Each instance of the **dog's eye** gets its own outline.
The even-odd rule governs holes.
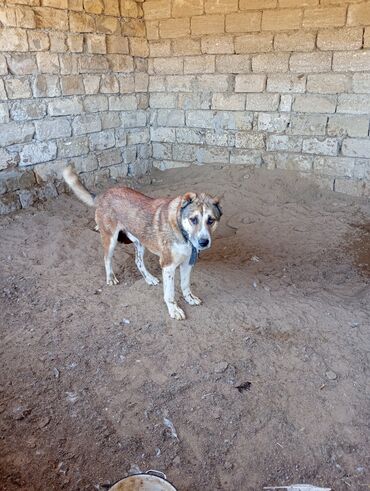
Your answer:
[[[211,217],[209,217],[207,221],[208,226],[209,225],[212,225],[215,221],[215,219]]]
[[[197,217],[194,217],[190,218],[191,223],[195,225],[199,224],[198,223],[198,219]]]

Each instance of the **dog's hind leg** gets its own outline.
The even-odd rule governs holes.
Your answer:
[[[183,296],[186,302],[191,305],[200,305],[202,301],[191,292],[190,283],[190,278],[192,267],[187,260],[180,265],[181,288],[182,290]]]
[[[129,233],[126,232],[127,237],[133,242],[135,249],[135,262],[138,269],[147,283],[150,285],[156,285],[159,283],[159,279],[152,275],[146,268],[144,261],[144,253],[145,249],[138,239]]]
[[[100,230],[104,251],[104,259],[106,274],[106,281],[107,285],[115,285],[119,283],[118,279],[116,277],[113,272],[112,267],[112,260],[113,254],[117,241],[118,234],[118,230],[113,234],[107,232],[100,228]]]

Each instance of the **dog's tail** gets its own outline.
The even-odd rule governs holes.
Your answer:
[[[71,165],[68,165],[63,171],[63,177],[68,185],[80,200],[89,206],[95,206],[95,196],[88,191],[81,183],[75,171]]]

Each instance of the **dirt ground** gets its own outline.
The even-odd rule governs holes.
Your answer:
[[[106,287],[99,235],[94,231],[93,211],[67,194],[36,208],[0,218],[1,397],[0,484],[1,490],[102,490],[126,475],[131,468],[163,470],[179,491],[217,490],[252,491],[268,486],[307,482],[339,491],[370,488],[369,402],[370,250],[370,203],[319,189],[309,182],[287,173],[238,168],[199,167],[155,173],[151,183],[136,185],[150,196],[175,196],[189,189],[223,195],[224,215],[211,250],[201,255],[193,274],[193,291],[205,301],[200,307],[185,306],[187,321],[171,321],[164,305],[161,286],[149,287],[135,268],[133,246],[118,245],[113,261],[120,285]],[[147,253],[147,269],[160,276],[157,258]],[[164,423],[173,422],[177,439]]]

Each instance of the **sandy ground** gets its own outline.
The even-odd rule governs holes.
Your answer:
[[[193,274],[194,292],[205,301],[201,307],[184,306],[188,319],[180,323],[169,318],[164,305],[161,286],[149,287],[136,270],[132,246],[119,245],[114,258],[115,270],[121,282],[117,287],[105,287],[100,235],[93,231],[93,211],[67,194],[31,210],[0,218],[1,399],[0,482],[1,490],[102,490],[127,474],[131,466],[163,470],[180,491],[211,490],[260,490],[264,486],[306,482],[339,490],[366,490],[370,483],[369,409],[370,231],[370,203],[324,191],[287,173],[255,171],[244,167],[219,169],[200,167],[155,174],[152,184],[138,186],[152,196],[175,196],[188,189],[224,194],[224,215],[211,251],[202,254]],[[160,274],[157,258],[147,254],[147,266],[154,274]],[[163,419],[171,420],[179,437],[174,438]]]

